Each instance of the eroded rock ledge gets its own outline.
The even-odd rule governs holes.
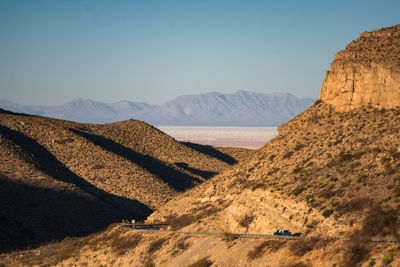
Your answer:
[[[398,25],[376,31],[362,33],[358,39],[347,45],[346,49],[337,53],[326,75],[320,94],[320,99],[333,106],[340,111],[345,111],[364,106],[372,106],[378,108],[392,108],[400,106],[400,23]]]

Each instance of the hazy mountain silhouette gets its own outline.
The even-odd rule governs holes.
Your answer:
[[[289,120],[303,111],[310,106],[313,100],[309,98],[301,99],[286,93],[272,93],[268,94],[244,91],[239,91],[232,94],[225,94],[214,92],[205,94],[180,96],[162,105],[155,105],[126,101],[108,104],[85,99],[77,99],[59,106],[25,106],[5,100],[0,100],[0,107],[12,111],[70,120],[79,122],[98,123],[104,123],[132,119],[142,120],[154,125],[182,125],[205,126],[276,126]]]

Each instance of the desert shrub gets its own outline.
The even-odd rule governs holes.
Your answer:
[[[209,260],[208,257],[204,257],[206,258],[203,258],[197,261],[192,264],[189,265],[189,267],[208,267],[212,265],[212,261]]]
[[[155,265],[153,261],[151,260],[147,260],[144,265],[144,267],[155,267]]]
[[[268,241],[265,241],[263,242],[255,247],[255,248],[249,251],[248,252],[247,256],[248,258],[254,260],[252,259],[260,258],[262,255],[262,251],[263,253],[264,248],[268,246]]]
[[[359,174],[361,175],[357,178],[357,182],[360,183],[365,182],[368,177],[368,176],[364,174]]]
[[[360,152],[350,153],[341,153],[338,159],[333,159],[329,161],[326,165],[326,167],[330,168],[340,164],[344,162],[350,161],[354,159],[360,159],[361,157],[364,153],[363,151],[358,151]],[[350,166],[353,168],[354,168],[360,165],[359,161],[358,163],[352,163],[354,164]],[[336,143],[335,144],[336,146]]]
[[[103,169],[104,167],[104,165],[102,164],[98,164],[96,165],[91,169]]]
[[[295,151],[297,151],[304,147],[305,147],[305,145],[301,143],[297,143],[295,147],[294,148]]]
[[[293,241],[290,242],[289,249],[292,253],[294,255],[300,257],[304,255],[308,252],[315,248],[318,241],[318,238],[312,238],[310,239],[304,239]]]
[[[328,189],[330,188],[326,188],[322,190],[318,193],[318,197],[319,196],[322,198],[328,199],[334,197],[336,194],[336,192],[332,190]]]
[[[282,266],[285,267],[305,267],[309,266],[301,262],[296,262],[298,263],[290,263],[286,265]]]
[[[370,208],[367,215],[362,223],[362,228],[354,232],[349,243],[345,250],[343,266],[354,266],[358,263],[364,260],[370,251],[370,247],[369,243],[362,241],[368,239],[374,236],[384,236],[390,233],[396,237],[398,237],[397,229],[398,230],[397,214],[399,214],[399,210],[386,210],[382,209],[379,205],[375,205]],[[375,262],[370,260],[369,264],[375,264]]]
[[[55,143],[60,144],[64,144],[72,142],[74,142],[74,138],[65,138],[67,139],[58,140],[54,140]]]
[[[351,213],[352,212],[361,210],[371,205],[372,203],[373,202],[369,199],[365,198],[357,198],[355,199],[351,199],[353,200],[343,202],[337,205],[335,209],[336,211],[337,212],[341,214]]]
[[[391,152],[391,156],[395,159],[400,159],[400,152],[394,151],[395,152]]]
[[[212,209],[214,207],[213,204],[209,203],[206,203],[202,205],[201,204],[199,201],[197,204],[200,204],[196,206],[189,211],[193,214],[194,214],[200,211],[209,210],[207,209]]]
[[[311,229],[314,229],[318,224],[318,222],[314,220],[315,221],[310,222],[304,226],[308,227],[307,228],[307,232],[306,230],[307,233],[311,231]]]
[[[354,156],[350,153],[343,153],[344,154],[341,154],[339,159],[341,160],[339,161],[351,161],[353,157]]]
[[[347,187],[350,183],[349,179],[348,181],[343,181],[340,183],[341,187]]]
[[[267,175],[271,175],[279,171],[281,169],[279,168],[275,168],[271,169],[270,171],[268,171]]]
[[[177,242],[175,246],[178,250],[184,250],[189,247],[189,244],[184,241],[185,240],[181,240]]]
[[[385,164],[384,163],[385,170],[385,174],[390,175],[395,174],[397,172],[396,168],[392,168],[394,167],[389,163]]]
[[[354,238],[365,239],[375,236],[384,236],[390,234],[398,238],[399,238],[398,230],[399,226],[397,215],[400,213],[399,209],[384,209],[379,205],[374,205],[369,209],[367,214],[362,223],[362,229],[354,234]]]
[[[351,167],[352,169],[357,167],[361,165],[362,164],[358,161],[355,162],[350,165],[350,169]]]
[[[316,105],[321,104],[323,101],[321,99],[317,99],[314,103]]]
[[[307,189],[303,186],[299,186],[295,188],[292,192],[292,194],[296,196],[300,194]]]
[[[56,243],[47,245],[40,248],[40,254],[38,255],[27,251],[21,259],[20,264],[26,266],[34,266],[39,265],[52,266],[72,257],[79,255],[80,250],[86,245],[88,240],[91,236],[83,238],[73,237],[68,237],[64,238],[61,242]]]
[[[254,215],[247,215],[247,214],[242,218],[240,219],[239,224],[241,226],[247,228],[253,221],[255,217]]]
[[[231,188],[235,187],[239,185],[246,185],[247,181],[247,180],[241,177],[237,177],[239,178],[234,179],[229,186],[229,188]]]
[[[326,165],[326,167],[330,168],[335,166],[339,164],[339,162],[338,161],[333,159],[334,160],[330,160]]]
[[[364,153],[363,151],[357,151],[359,152],[349,153],[341,153],[339,160],[342,162],[345,161],[350,161],[354,159],[360,159],[361,157]]]
[[[274,252],[278,251],[285,243],[285,241],[275,240],[266,240],[268,241],[264,241],[258,245],[253,249],[248,252],[247,257],[250,259],[256,259],[262,257],[263,252],[265,248],[268,248],[269,251]]]
[[[286,153],[282,156],[282,159],[286,159],[291,157],[293,154],[293,153],[294,152],[290,151]]]
[[[255,191],[257,189],[266,189],[267,187],[268,186],[264,183],[259,182],[255,181],[251,183],[250,182],[250,187],[252,191]]]
[[[334,211],[331,209],[325,209],[322,214],[325,218],[328,218]]]
[[[161,238],[156,240],[152,242],[151,242],[147,250],[147,251],[149,254],[153,254],[160,249],[161,249],[162,245],[168,240],[165,238]]]
[[[394,256],[392,251],[388,251],[385,255],[384,258],[384,262],[386,265],[390,264],[393,260]]]
[[[223,234],[223,238],[222,239],[227,242],[233,241],[234,240],[238,238],[238,235],[233,233],[226,232]]]
[[[292,173],[296,174],[300,172],[302,169],[303,168],[299,166],[297,167],[294,169],[293,169]]]
[[[64,239],[62,243],[60,249],[59,247],[53,257],[54,261],[52,261],[58,263],[73,256],[77,254],[81,248],[85,245],[84,241],[76,237],[72,237],[74,238],[68,238]]]
[[[170,215],[166,217],[166,219],[165,223],[169,225],[173,230],[176,230],[181,228],[192,223],[196,220],[195,216],[187,214],[182,214],[184,215],[178,216]]]
[[[370,260],[368,264],[368,266],[372,266],[371,267],[375,265],[376,261],[374,258],[370,258]]]
[[[113,251],[117,253],[118,255],[122,255],[126,253],[128,250],[136,248],[136,247],[139,243],[141,239],[141,237],[137,235],[133,236],[128,236],[120,237],[112,239],[111,243],[111,247]]]

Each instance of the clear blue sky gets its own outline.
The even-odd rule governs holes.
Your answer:
[[[115,102],[123,99],[159,104],[183,94],[194,94],[215,91],[230,93],[239,90],[247,90],[261,92],[288,92],[300,97],[317,97],[326,71],[336,52],[342,49],[362,32],[400,23],[400,1],[371,0],[357,1],[262,1],[246,0],[152,1],[53,0],[45,1],[0,0],[0,98],[18,102],[22,104],[60,104],[79,97],[105,102]]]

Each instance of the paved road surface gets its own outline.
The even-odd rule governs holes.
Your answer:
[[[133,228],[133,224],[122,224],[121,227],[139,232],[154,233],[160,233],[183,234],[189,235],[212,236],[224,237],[241,238],[260,238],[267,239],[290,240],[297,240],[310,239],[310,237],[300,236],[281,236],[261,234],[250,234],[228,233],[206,232],[175,231],[169,230],[161,230],[161,228],[168,226],[164,224],[151,225],[153,224],[147,225],[134,225],[139,228]],[[399,241],[395,239],[391,238],[373,238],[365,241],[370,242],[378,243],[383,242],[398,243]],[[347,238],[340,238],[332,239],[329,240],[351,240]]]

